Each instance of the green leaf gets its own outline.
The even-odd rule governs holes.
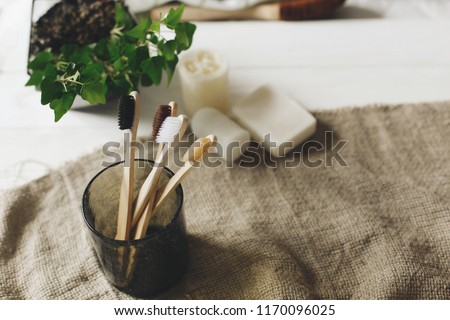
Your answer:
[[[125,27],[126,31],[132,28],[135,24],[134,20],[132,18],[119,2],[116,2],[115,7],[115,20],[116,24],[120,25]]]
[[[160,25],[161,25],[160,21],[155,21],[154,23],[153,21],[150,27],[150,31],[151,30],[155,32],[160,33]]]
[[[141,20],[134,28],[127,32],[126,31],[126,35],[136,39],[139,39],[145,42],[147,34],[152,22],[150,18],[148,17],[146,18]]]
[[[31,74],[30,78],[26,84],[24,85],[29,86],[34,86],[39,87],[41,83],[44,76],[44,72],[40,70],[36,70]]]
[[[60,50],[62,54],[65,59],[66,60],[70,60],[70,58],[78,49],[78,45],[74,44],[64,44],[61,48]]]
[[[85,85],[84,83],[81,93],[81,97],[92,104],[104,104],[106,103],[106,99],[104,94],[103,93],[103,88],[101,83],[86,83]]]
[[[112,65],[114,70],[114,71],[119,72],[123,71],[125,69],[126,65],[126,63],[121,59],[123,58],[120,58],[115,61],[114,61]]]
[[[157,57],[152,57],[152,58],[143,62],[141,67],[144,74],[148,76],[155,85],[159,85],[161,82],[162,76],[162,72],[164,65],[165,61],[163,57],[159,56],[155,56]]]
[[[109,59],[108,40],[109,39],[101,39],[96,45],[94,48],[94,51],[95,55],[99,57],[100,59],[105,60]]]
[[[158,37],[154,34],[151,34],[150,38],[150,42],[154,44],[157,44],[159,40],[158,41]]]
[[[175,39],[175,40],[181,47],[181,45],[185,46],[189,45],[189,40],[186,33],[185,26],[182,24],[178,24],[175,29],[176,34]]]
[[[124,46],[122,50],[122,54],[128,58],[129,60],[131,59],[135,59],[136,51],[136,46],[132,44],[128,44]]]
[[[52,79],[46,77],[42,80],[41,85],[41,92],[42,90],[41,99],[41,105],[45,105],[56,99],[57,99],[61,98],[64,90],[64,86],[60,83]]]
[[[38,53],[35,58],[30,61],[28,65],[28,68],[35,70],[43,70],[49,63],[53,62],[54,58],[54,56],[51,52],[45,51]]]
[[[127,17],[128,15],[127,13],[120,3],[116,2],[115,7],[115,21],[118,23],[123,23]]]
[[[166,26],[170,29],[175,29],[176,26],[179,22],[182,16],[184,9],[184,5],[182,4],[177,8],[175,9],[171,8],[168,13],[163,22],[164,22]]]
[[[65,73],[70,76],[75,74],[77,70],[77,65],[74,63],[71,62],[66,66]]]
[[[101,78],[101,73],[102,73],[104,69],[104,65],[100,63],[91,63],[83,68],[80,73],[82,82],[86,83],[87,82],[98,82]]]
[[[50,102],[50,108],[54,110],[55,118],[55,122],[58,122],[62,117],[65,114],[69,111],[72,105],[75,98],[75,95],[72,93],[67,93],[64,93],[60,99],[56,99]]]
[[[175,40],[177,41],[178,45],[178,52],[179,54],[182,50],[186,50],[189,49],[192,44],[193,40],[193,36],[197,27],[193,24],[188,22],[184,22],[179,24],[178,24],[176,28],[175,29],[176,35]]]
[[[142,62],[143,61],[149,59],[149,51],[148,46],[144,45],[139,47],[131,46],[132,47],[127,46],[124,53],[125,55],[128,59],[128,64],[131,70],[135,72],[140,72],[139,68]]]
[[[85,47],[78,47],[76,51],[72,54],[71,58],[71,62],[78,63],[83,63],[87,65],[92,62],[93,49],[88,46],[83,46]]]
[[[174,40],[170,40],[166,42],[163,48],[163,54],[165,58],[166,59],[170,61],[170,60],[174,60],[175,56],[176,58],[177,46],[177,42]]]
[[[143,46],[139,46],[136,50],[136,54],[135,67],[137,68],[141,65],[142,61],[146,60],[150,58],[149,53],[149,48],[145,45]]]
[[[178,58],[176,55],[174,59],[170,61],[166,61],[164,68],[166,70],[168,77],[168,86],[171,82],[175,71],[176,66],[178,62]]]
[[[86,66],[86,64],[82,63],[76,63],[76,67],[75,67],[78,72],[82,72]]]
[[[130,85],[123,76],[115,79],[111,79],[111,82],[108,83],[108,87],[110,92],[113,92],[117,95],[121,96],[122,95],[127,95],[130,91],[131,93],[132,88],[130,88]]]
[[[49,64],[45,67],[44,71],[44,75],[46,78],[50,78],[54,80],[56,79],[58,73],[55,65],[53,64]]]
[[[144,86],[150,86],[154,83],[153,82],[151,79],[148,75],[144,73],[143,75],[142,73],[141,80],[141,85]]]
[[[131,91],[136,90],[137,87],[139,83],[140,78],[142,74],[141,72],[139,75],[130,73],[128,79],[129,77],[129,81],[127,81],[129,84],[129,90],[127,94],[129,94]]]
[[[99,82],[102,86],[103,90],[102,89],[102,93],[106,98],[106,96],[108,92],[108,86],[106,84],[106,80],[102,78],[102,80],[101,78]]]
[[[109,57],[111,60],[115,60],[119,58],[120,56],[120,46],[115,44],[111,42],[109,42],[107,46],[109,55]]]

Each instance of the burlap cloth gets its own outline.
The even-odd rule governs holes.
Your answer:
[[[185,180],[185,210],[191,250],[191,262],[188,272],[178,284],[154,298],[198,299],[449,299],[450,293],[450,103],[415,105],[382,106],[319,112],[315,113],[320,125],[313,139],[324,144],[325,131],[334,131],[334,145],[338,139],[349,140],[339,154],[349,165],[312,168],[301,165],[294,168],[271,168],[262,164],[255,168],[199,168]],[[132,298],[114,288],[105,280],[84,228],[80,207],[82,191],[89,180],[100,168],[101,154],[98,152],[70,163],[42,178],[3,194],[0,200],[0,297],[4,299],[120,299]],[[316,151],[313,158],[325,160],[325,151]]]

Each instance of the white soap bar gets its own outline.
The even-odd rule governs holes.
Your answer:
[[[240,157],[244,151],[250,140],[250,133],[244,129],[218,110],[210,108],[203,108],[196,112],[191,119],[191,127],[196,137],[203,137],[213,133],[217,138],[217,142],[216,147],[218,156],[222,158],[229,164]]]
[[[184,54],[177,67],[180,75],[181,86],[185,109],[188,115],[192,115],[201,108],[208,107],[215,108],[225,113],[229,112],[228,101],[228,64],[226,60],[223,56],[216,52],[205,50],[194,50]]]
[[[264,147],[268,149],[273,156],[278,157],[283,156],[309,137],[315,133],[317,120],[305,109],[290,98],[278,92],[269,86],[266,85],[259,88],[255,91],[241,100],[233,107],[231,112],[234,119],[243,127],[249,131],[253,139],[262,143]],[[270,140],[268,141],[269,135],[270,133]]]

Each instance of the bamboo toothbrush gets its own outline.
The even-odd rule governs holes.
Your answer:
[[[273,3],[264,3],[251,7],[239,10],[219,10],[196,7],[191,7],[185,6],[182,19],[188,21],[197,20],[195,21],[216,20],[284,20],[288,21],[307,20],[326,17],[345,2],[345,0],[280,0]],[[170,9],[179,7],[175,4],[168,4],[154,9],[150,11],[151,18],[154,20],[160,19],[160,15],[164,16],[168,13]]]
[[[160,105],[157,110],[153,120],[153,126],[152,135],[155,139],[165,119],[170,116],[172,117],[176,117],[178,112],[178,106],[176,102],[172,101],[167,105]],[[187,128],[187,121],[184,121],[180,129],[179,136],[183,136]],[[158,147],[157,153],[155,159],[159,158],[163,150],[164,144],[160,143]],[[132,224],[132,230],[136,226],[141,214],[138,215],[134,214],[134,218]],[[170,148],[167,157],[170,157],[171,154],[173,154],[173,148]]]
[[[197,139],[194,143],[194,148],[192,154],[188,152],[184,155],[183,161],[185,162],[184,166],[171,178],[169,180],[165,185],[158,190],[156,195],[154,208],[153,211],[156,211],[164,201],[171,192],[177,188],[177,187],[187,175],[193,167],[200,162],[202,158],[216,142],[216,137],[213,135],[209,135],[209,136],[202,138]]]
[[[133,145],[136,141],[141,106],[140,105],[140,96],[138,92],[134,91],[130,95],[121,97],[119,104],[118,120],[120,129],[125,130],[124,137],[124,169],[119,201],[119,206],[117,224],[117,230],[115,239],[120,240],[125,240],[129,239],[131,227],[132,217],[133,187],[134,189],[134,168],[135,148]]]
[[[158,179],[164,167],[165,160],[166,160],[168,151],[178,135],[183,128],[187,127],[187,117],[183,115],[176,117],[167,117],[162,124],[156,138],[157,143],[163,144],[163,149],[156,159],[153,167],[150,173],[144,182],[139,192],[136,202],[136,204],[133,216],[133,227],[139,221],[152,195],[156,190]]]
[[[142,214],[138,219],[134,234],[134,239],[139,239],[145,237],[147,230],[153,211],[155,197],[157,189],[158,180],[164,166],[165,159],[173,143],[180,134],[181,131],[185,131],[188,124],[187,117],[181,114],[180,116],[167,118],[162,125],[158,133],[156,140],[159,143],[164,144],[163,150],[160,156],[161,161],[156,160],[155,166],[149,176],[149,179],[155,169],[160,170],[155,174],[155,178],[151,182],[146,199],[142,203]],[[137,204],[135,213],[139,211],[139,201]],[[180,121],[175,124],[175,119]],[[138,218],[137,214],[134,218]]]

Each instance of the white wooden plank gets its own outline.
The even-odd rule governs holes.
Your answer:
[[[450,66],[450,38],[447,33],[450,28],[450,20],[331,20],[329,21],[295,22],[240,22],[198,23],[198,29],[194,39],[193,48],[207,48],[216,50],[227,56],[232,66],[237,67],[295,67],[306,66],[310,67],[351,66],[373,67],[388,66]]]

